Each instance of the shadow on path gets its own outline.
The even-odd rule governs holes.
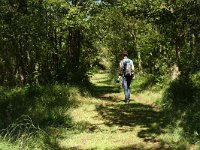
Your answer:
[[[102,80],[104,81],[99,81],[95,83],[97,84],[92,84],[92,92],[94,97],[99,98],[100,96],[100,98],[102,97],[107,98],[107,97],[104,97],[104,95],[114,93],[119,93],[121,89],[120,88],[119,86],[114,86],[112,85],[110,80]],[[112,99],[112,97],[108,97],[110,98]],[[106,99],[108,100],[110,99]]]
[[[99,114],[104,120],[106,125],[110,127],[118,126],[121,133],[122,132],[127,132],[132,131],[134,132],[135,127],[140,128],[134,133],[146,143],[159,143],[159,147],[155,148],[155,149],[159,150],[160,149],[169,149],[162,145],[164,145],[164,143],[159,140],[158,136],[164,133],[164,130],[166,126],[166,118],[164,117],[164,113],[161,111],[156,110],[153,106],[142,103],[130,102],[132,103],[126,104],[121,102],[119,103],[117,102],[122,101],[113,93],[117,93],[121,92],[119,87],[117,88],[110,85],[107,80],[105,81],[98,81],[99,83],[103,82],[105,84],[102,86],[98,84],[94,85],[94,89],[96,94],[95,97],[105,101],[114,102],[112,103],[106,103],[96,106],[97,107],[97,111]],[[133,149],[138,149],[142,148],[142,144],[141,147],[136,146],[124,147],[121,149],[128,149],[126,150]]]
[[[101,105],[97,107],[97,110],[102,117],[106,120],[106,125],[111,126],[118,126],[120,127],[127,126],[131,128],[126,128],[129,130],[134,127],[139,125],[142,130],[138,133],[138,137],[143,138],[151,140],[152,137],[155,137],[163,132],[163,130],[162,130],[165,126],[165,120],[162,112],[155,111],[152,106],[142,104],[140,103],[129,103],[131,104],[111,105],[107,105],[105,106]],[[125,131],[126,133],[126,129],[122,129]]]

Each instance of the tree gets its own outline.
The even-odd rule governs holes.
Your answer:
[[[0,42],[0,58],[2,73],[0,78],[1,84],[12,85],[20,85],[40,83],[43,84],[57,82],[78,82],[86,79],[88,70],[93,57],[96,53],[96,49],[94,48],[95,40],[91,30],[92,26],[91,24],[92,20],[90,19],[95,13],[94,9],[98,9],[96,1],[85,1],[79,0],[67,1],[63,0],[57,1],[52,0],[44,1],[40,0],[36,1],[24,0],[26,1],[4,1],[0,7],[2,18],[0,26],[2,34]]]

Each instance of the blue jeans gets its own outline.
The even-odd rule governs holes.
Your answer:
[[[130,77],[122,77],[122,88],[124,89],[125,101],[125,102],[129,102],[130,96],[130,84],[132,79],[131,75]]]

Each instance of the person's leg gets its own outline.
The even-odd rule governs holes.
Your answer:
[[[127,77],[127,84],[128,94],[129,100],[130,98],[130,86],[132,79],[131,75],[130,77]]]
[[[122,84],[123,90],[124,88],[125,102],[128,102],[129,100],[130,91],[128,87],[127,79],[124,77],[123,76]]]

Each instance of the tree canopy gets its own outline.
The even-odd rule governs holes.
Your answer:
[[[144,0],[140,1],[119,0],[115,1],[111,0],[103,0],[99,1],[91,0],[87,1],[81,0],[71,0],[67,1],[63,0],[40,0],[36,1],[26,0],[21,1],[17,0],[11,1],[1,1],[0,12],[1,10],[1,19],[0,26],[1,30],[0,45],[0,66],[1,70],[0,83],[3,85],[24,85],[27,83],[31,84],[37,82],[42,83],[63,82],[65,83],[77,81],[82,81],[87,79],[87,74],[98,60],[102,54],[110,57],[111,62],[115,67],[119,57],[119,53],[123,50],[128,50],[139,70],[160,76],[170,72],[175,64],[181,73],[185,75],[198,71],[200,66],[199,61],[199,13],[198,13],[200,5],[198,1],[194,0],[190,1],[186,0],[182,1],[161,0],[151,1]]]
[[[68,102],[62,102],[66,97],[70,98],[69,93],[68,85],[79,85],[87,86],[90,78],[93,72],[99,69],[104,69],[114,76],[118,75],[118,64],[121,58],[121,52],[127,50],[131,59],[133,60],[136,69],[135,73],[146,77],[151,76],[151,82],[165,86],[164,80],[168,80],[168,86],[165,90],[161,104],[166,110],[166,114],[173,113],[170,117],[172,124],[176,118],[181,118],[181,124],[185,133],[189,133],[199,139],[200,127],[199,111],[200,89],[200,14],[200,0],[0,0],[0,91],[3,99],[0,104],[2,109],[0,115],[3,117],[11,109],[10,104],[14,108],[9,115],[20,116],[20,109],[23,113],[35,109],[36,117],[40,113],[45,112],[53,119],[54,110],[51,108],[56,98],[62,103],[57,106],[63,105],[68,106]],[[15,87],[23,87],[17,91],[11,92],[14,99],[18,96],[23,106],[15,107],[15,101],[8,98],[6,93],[2,87],[10,88]],[[49,105],[42,101],[44,94],[48,95],[46,99],[52,98],[52,103]],[[44,103],[45,108],[41,107],[41,112],[36,113],[37,109],[33,106]],[[28,101],[24,100],[35,94],[40,96],[32,98]],[[5,118],[0,125],[1,126],[7,126]],[[51,89],[40,88],[47,85],[51,85]],[[55,84],[68,86],[60,89]],[[62,111],[58,110],[57,114],[64,113],[65,109],[63,107]],[[30,110],[25,105],[31,105]],[[24,87],[26,92],[21,92]],[[30,89],[26,90],[27,85]]]

